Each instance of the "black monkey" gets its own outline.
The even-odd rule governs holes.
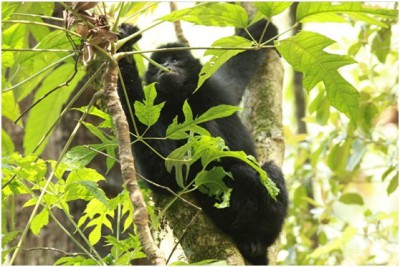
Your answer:
[[[165,102],[159,121],[146,132],[145,136],[154,137],[165,137],[166,129],[176,115],[182,116],[182,105],[187,99],[195,117],[205,112],[211,107],[222,104],[236,105],[240,102],[244,89],[256,71],[266,59],[266,51],[246,51],[239,54],[230,60],[205,82],[197,92],[193,94],[202,65],[188,50],[156,52],[150,58],[172,71],[167,73],[150,64],[145,76],[146,84],[156,82],[157,97],[155,103]],[[199,192],[194,193],[204,211],[220,229],[231,236],[246,259],[253,264],[268,264],[266,252],[268,248],[276,239],[280,233],[287,210],[288,201],[284,178],[280,169],[272,162],[265,163],[262,167],[276,184],[280,191],[276,201],[272,199],[261,181],[258,173],[242,161],[224,158],[220,163],[226,171],[232,173],[233,179],[226,179],[227,186],[233,188],[229,208],[219,209],[214,207],[215,199]],[[236,113],[228,117],[207,122],[202,125],[214,136],[221,136],[231,151],[243,151],[249,155],[256,157],[254,145],[250,135]],[[145,145],[137,141],[133,146],[136,162],[140,174],[156,183],[178,190],[174,174],[167,171],[163,160]],[[130,59],[124,58],[118,63],[127,91],[128,101],[124,98],[124,94],[119,84],[120,95],[125,111],[129,118],[131,131],[135,132],[130,118],[127,106],[138,100],[143,100],[144,96],[143,90],[135,62]],[[182,146],[182,141],[170,140],[156,140],[152,139],[146,141],[160,154],[165,157],[178,147]],[[266,21],[262,20],[249,27],[249,31],[256,40],[261,37]],[[136,27],[124,23],[120,28],[121,38],[139,31]],[[263,39],[264,42],[277,35],[277,29],[270,23]],[[139,37],[122,46],[121,51],[130,51],[132,45],[141,37]],[[135,118],[139,133],[143,133],[147,127],[142,124]],[[165,48],[183,47],[183,44],[173,43],[160,47]],[[193,179],[200,168],[192,167],[189,178]],[[244,30],[240,30],[238,35],[249,38]]]

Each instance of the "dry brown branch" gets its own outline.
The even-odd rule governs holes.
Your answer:
[[[104,89],[104,93],[109,113],[112,117],[115,128],[119,146],[119,156],[122,176],[125,183],[134,207],[134,221],[144,252],[152,263],[156,265],[166,265],[165,257],[159,249],[153,239],[149,227],[149,216],[147,212],[145,201],[139,187],[136,177],[136,171],[134,165],[134,160],[131,148],[129,129],[128,123],[124,112],[121,105],[117,91],[118,73],[118,64],[115,62],[109,62],[102,78]]]
[[[184,35],[181,25],[180,21],[178,20],[174,22],[174,27],[177,38],[179,42],[187,46],[190,46],[189,42]],[[171,12],[177,10],[177,7],[175,2],[170,2],[170,8]]]

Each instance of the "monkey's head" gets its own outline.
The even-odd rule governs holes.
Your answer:
[[[187,94],[192,92],[196,88],[200,71],[202,66],[199,61],[199,60],[193,57],[189,50],[183,49],[186,47],[179,43],[172,43],[159,47],[159,49],[166,49],[166,51],[160,51],[152,54],[151,59],[171,71],[167,72],[157,67],[150,63],[145,78],[147,84],[157,82],[156,87],[158,91],[173,96],[183,96],[187,97]]]

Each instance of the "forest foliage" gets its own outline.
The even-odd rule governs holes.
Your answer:
[[[13,263],[25,241],[28,230],[39,237],[50,221],[55,222],[63,233],[71,238],[81,255],[61,257],[50,264],[67,265],[130,264],[132,260],[145,257],[133,221],[133,207],[125,187],[116,197],[109,197],[99,185],[107,181],[105,175],[118,163],[118,145],[111,116],[98,103],[95,92],[86,106],[78,107],[73,105],[92,84],[99,84],[105,62],[114,56],[108,50],[111,44],[118,48],[125,40],[117,40],[113,34],[121,22],[136,22],[139,16],[152,14],[158,3],[135,2],[74,6],[61,3],[62,7],[83,20],[86,13],[97,19],[107,15],[111,28],[102,28],[95,25],[74,23],[70,28],[64,26],[64,18],[54,17],[55,2],[2,2],[2,249],[2,263]],[[301,133],[295,132],[296,117],[288,115],[284,120],[286,151],[284,169],[290,194],[290,210],[279,245],[278,264],[396,264],[398,245],[398,212],[393,200],[398,198],[398,151],[397,146],[398,120],[390,119],[397,114],[398,82],[398,46],[393,37],[399,12],[393,7],[387,8],[360,3],[302,2],[296,6],[295,23],[274,39],[274,46],[291,68],[304,74],[303,85],[306,92],[307,117],[302,118],[310,132]],[[271,195],[277,195],[276,188],[254,159],[239,151],[229,151],[221,138],[213,138],[198,124],[230,115],[240,108],[218,105],[195,119],[187,102],[183,107],[185,122],[174,121],[166,131],[166,138],[190,140],[166,158],[166,168],[177,170],[177,181],[184,189],[185,169],[199,159],[205,169],[195,179],[194,186],[220,199],[219,209],[229,205],[229,190],[221,180],[226,174],[221,167],[205,171],[207,164],[222,157],[234,157],[243,160],[259,172]],[[238,4],[222,3],[200,3],[192,7],[177,10],[155,19],[141,34],[161,24],[180,20],[203,26],[245,28],[262,18],[272,19],[291,8],[291,2],[257,2],[257,15],[250,19],[245,9]],[[200,75],[198,88],[227,60],[246,49],[262,49],[266,45],[237,36],[225,36],[211,43],[203,55],[208,57]],[[300,24],[320,23],[323,30],[326,22],[345,23],[357,30],[358,35],[342,44],[323,34],[306,29],[290,37],[280,38]],[[81,116],[57,158],[42,157],[62,118],[71,111],[79,112]],[[150,128],[158,119],[164,104],[154,105],[156,91],[151,85],[145,88],[146,101],[134,103],[135,116]],[[21,208],[34,207],[28,222],[17,229],[14,223],[16,219],[15,200],[22,195],[29,196]],[[97,138],[99,142],[72,147],[71,143],[81,126]],[[144,190],[154,231],[160,228],[160,218],[149,200],[149,192]],[[72,218],[70,204],[77,200],[87,203],[80,218]],[[106,174],[92,168],[90,163],[100,154],[105,154]],[[294,106],[292,87],[288,82],[283,105]],[[100,255],[94,246],[101,241],[108,245],[108,255]],[[65,223],[72,224],[79,240],[64,227]],[[53,215],[56,208],[65,215],[60,219]],[[346,53],[332,52],[337,47],[346,47]],[[103,228],[108,228],[112,234],[103,236]],[[89,122],[86,117],[95,117],[99,123]],[[22,132],[22,138],[16,139],[14,132]],[[134,56],[143,67],[143,57]],[[120,233],[129,233],[121,239]],[[346,65],[346,74],[341,70]]]

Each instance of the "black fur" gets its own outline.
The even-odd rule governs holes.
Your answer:
[[[225,170],[232,173],[234,179],[226,179],[227,185],[233,189],[229,208],[217,209],[213,206],[217,200],[199,192],[195,192],[195,196],[199,201],[203,209],[219,228],[232,237],[247,260],[253,264],[267,264],[268,260],[266,255],[267,247],[271,245],[280,233],[286,213],[288,202],[284,179],[281,170],[272,162],[264,163],[263,168],[278,187],[280,191],[276,201],[270,197],[257,172],[246,164],[238,160],[226,159],[220,161]],[[166,129],[176,115],[182,116],[182,104],[187,98],[195,117],[203,113],[211,107],[222,104],[228,104],[235,105],[239,103],[246,86],[256,71],[266,59],[266,51],[248,51],[241,53],[230,60],[202,85],[202,87],[194,94],[202,64],[187,51],[157,52],[150,57],[172,71],[168,73],[160,70],[153,65],[149,65],[145,79],[147,84],[156,82],[157,96],[156,103],[165,102],[160,119],[157,123],[146,132],[146,136],[153,137],[165,137]],[[221,136],[229,148],[234,151],[243,151],[250,155],[256,156],[252,138],[238,116],[236,113],[229,117],[208,122],[202,125],[214,136]],[[141,174],[154,182],[177,190],[174,174],[167,172],[163,160],[145,145],[137,141],[133,146],[137,166]],[[123,79],[128,91],[129,100],[127,103],[120,86],[120,94],[125,111],[128,116],[127,105],[132,105],[134,101],[143,99],[143,90],[135,63],[128,59],[122,59],[119,64]],[[183,144],[182,141],[168,140],[146,140],[150,145],[164,157]],[[249,30],[255,38],[260,38],[265,25],[265,21],[261,21],[251,26]],[[123,24],[120,29],[122,37],[137,32],[137,28],[131,25]],[[263,40],[268,40],[278,33],[274,25],[270,24]],[[121,47],[123,51],[131,50],[131,46],[138,40],[134,40]],[[190,178],[194,179],[195,173],[201,170],[196,165],[191,168]],[[141,133],[147,128],[136,119],[135,123]],[[182,47],[182,44],[174,43],[162,47],[173,48]],[[243,29],[239,35],[249,38]],[[133,124],[130,119],[130,130],[134,132]]]

